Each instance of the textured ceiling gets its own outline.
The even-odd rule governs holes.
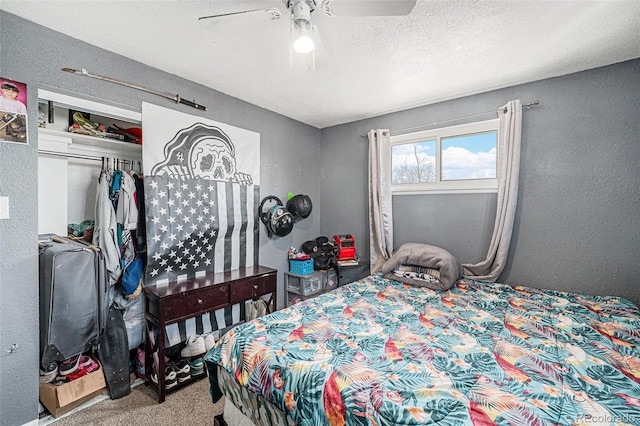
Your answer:
[[[0,0],[1,9],[95,45],[319,128],[513,85],[566,74],[640,57],[640,0],[616,1],[439,0],[419,0],[411,15],[395,17],[328,18],[315,11],[311,17],[321,33],[328,65],[314,71],[290,63],[289,20],[270,21],[250,15],[212,28],[198,25],[198,17],[250,8],[282,7],[282,2],[273,0],[91,1],[30,1]],[[91,69],[91,73],[102,74],[101,69]],[[67,64],[80,69],[83,64]]]

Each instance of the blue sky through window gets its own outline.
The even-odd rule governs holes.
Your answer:
[[[496,178],[496,139],[497,137],[495,132],[488,132],[441,139],[442,148],[442,180],[479,179]]]
[[[396,145],[392,147],[392,184],[398,184],[435,182],[436,164],[436,156],[435,154],[436,144],[435,140],[429,140],[415,143]]]
[[[497,133],[493,131],[452,137],[442,137],[441,142],[442,155],[441,176],[441,181],[496,178],[496,147]],[[436,182],[436,141],[432,139],[413,143],[401,144],[392,146],[392,184]],[[420,161],[420,176],[416,173]]]
[[[464,148],[473,153],[488,152],[496,147],[496,135],[493,131],[489,133],[483,133],[450,138],[442,138],[442,146],[443,150],[451,146],[455,146]]]

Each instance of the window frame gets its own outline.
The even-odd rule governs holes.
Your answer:
[[[499,119],[494,119],[446,127],[404,134],[390,137],[390,143],[383,155],[388,171],[388,182],[392,195],[409,195],[443,193],[486,193],[497,192],[498,184],[498,160],[501,152],[498,147],[499,133]],[[441,180],[442,172],[442,138],[461,136],[488,132],[496,132],[496,178],[448,180]],[[392,184],[392,150],[393,146],[421,142],[435,139],[436,145],[436,181],[427,183],[405,184]]]

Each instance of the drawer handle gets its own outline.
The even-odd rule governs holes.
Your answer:
[[[198,299],[198,304],[202,304],[203,302],[203,300],[202,299]]]
[[[257,290],[258,289],[258,285],[253,285],[253,289]]]

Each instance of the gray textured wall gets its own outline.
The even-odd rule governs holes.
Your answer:
[[[0,195],[10,197],[11,220],[0,220],[0,425],[21,425],[37,418],[38,388],[38,351],[37,206],[37,87],[109,102],[139,110],[142,100],[261,133],[261,196],[276,195],[285,201],[288,192],[309,194],[316,205],[320,197],[320,183],[315,177],[319,174],[320,131],[314,128],[183,79],[149,67],[33,24],[0,10],[0,76],[28,84],[29,146],[0,143]],[[319,211],[314,211],[309,218],[296,224],[294,231],[285,238],[268,239],[261,224],[260,249],[260,263],[279,270],[279,305],[283,307],[284,299],[282,288],[283,272],[288,270],[286,252],[290,246],[297,246],[319,234]],[[208,111],[202,112],[147,93],[60,71],[64,67],[81,69],[195,100],[208,107]],[[20,346],[15,354],[6,353],[14,342]],[[162,52],[162,47],[158,45],[158,54],[171,54],[175,52]],[[259,89],[259,82],[247,82]]]
[[[367,195],[367,171],[368,141],[360,137],[372,128],[403,129],[497,109],[509,100],[518,98],[524,103],[539,99],[542,104],[524,111],[518,207],[509,260],[499,281],[523,285],[600,295],[624,296],[640,306],[639,264],[640,250],[640,119],[640,59],[557,78],[526,84],[359,121],[322,130],[322,211],[320,227],[323,232],[350,232],[355,235],[359,253],[366,258],[369,252]],[[479,261],[485,257],[493,226],[495,211],[495,194],[454,194],[448,195],[393,196],[395,248],[405,242],[424,242],[444,247],[464,263]]]
[[[524,102],[539,98],[542,104],[524,113],[523,142],[519,205],[510,259],[501,280],[526,285],[597,294],[619,294],[639,304],[638,277],[640,195],[639,191],[640,129],[640,60],[405,111],[325,129],[321,131],[190,82],[51,31],[0,11],[0,76],[29,84],[29,118],[36,117],[37,87],[63,91],[138,108],[142,100],[256,131],[261,134],[262,195],[285,196],[289,192],[310,194],[315,204],[312,216],[298,224],[290,237],[268,240],[261,226],[261,263],[279,269],[279,283],[282,288],[282,271],[287,270],[286,250],[320,234],[353,233],[360,255],[368,257],[367,194],[367,140],[360,137],[371,128],[401,129],[495,109],[510,99],[519,98]],[[37,267],[37,124],[34,118],[29,123],[30,145],[0,144],[0,195],[10,196],[12,220],[0,220],[0,409],[2,425],[21,425],[37,418],[38,312]],[[465,263],[481,259],[487,246],[493,221],[495,195],[471,194],[467,195],[403,196],[394,198],[396,246],[407,241],[421,241],[444,246]],[[204,113],[134,90],[61,72],[63,66],[83,69],[193,99],[209,107]],[[21,348],[11,355],[7,351],[16,342]],[[280,287],[280,307],[284,298]]]

